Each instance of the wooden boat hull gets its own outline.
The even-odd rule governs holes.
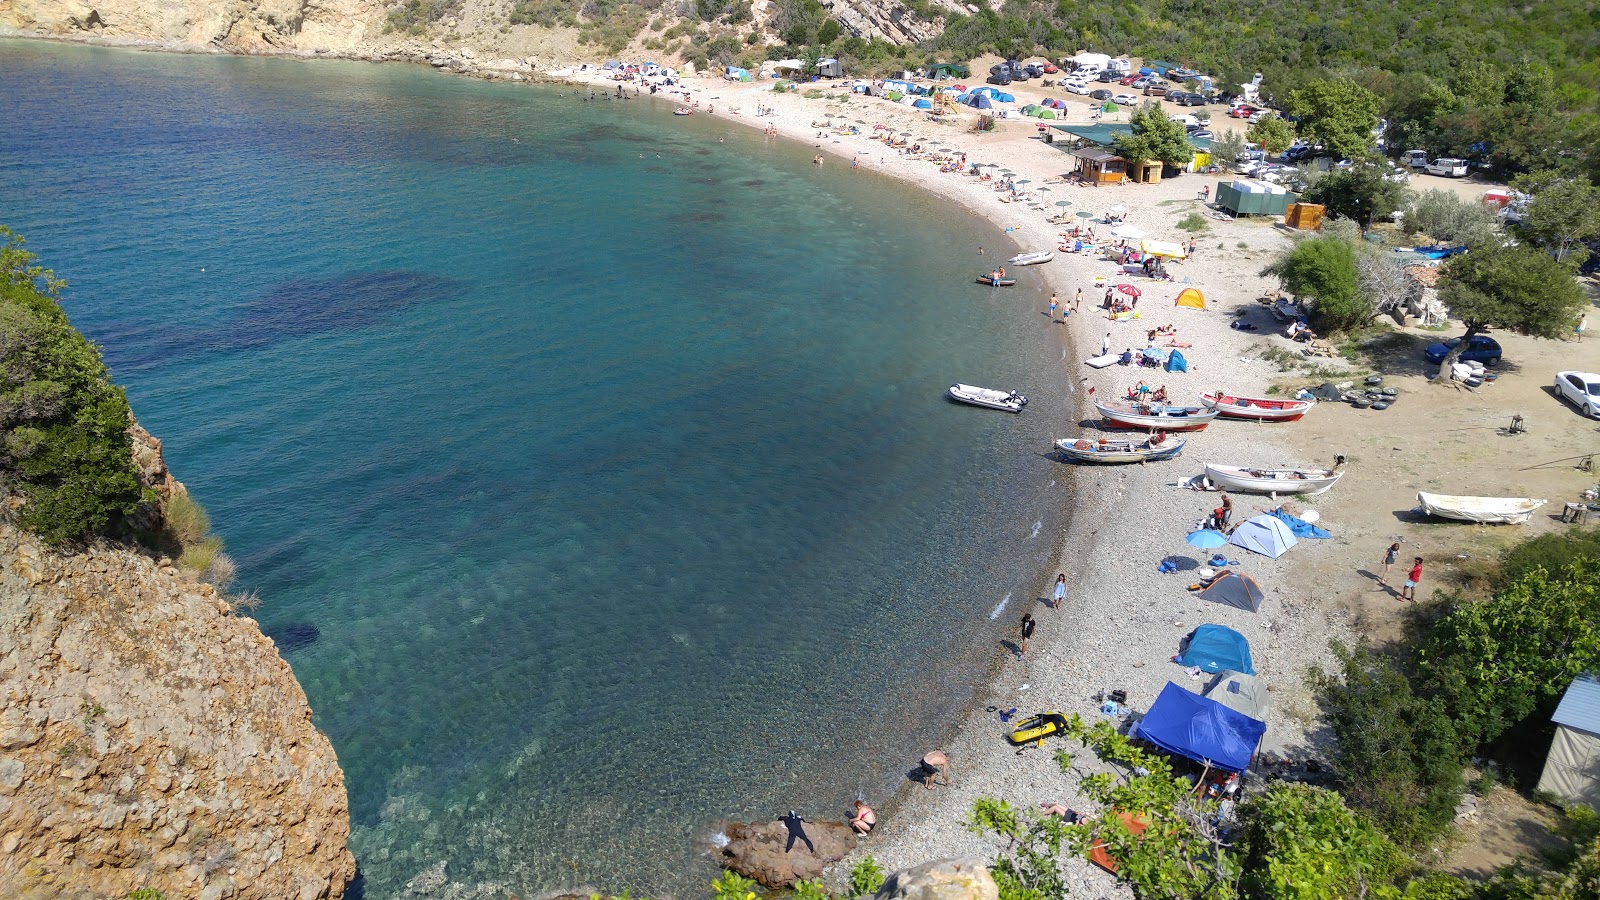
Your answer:
[[[1453,520],[1480,523],[1511,524],[1523,524],[1529,521],[1535,512],[1548,501],[1542,499],[1482,497],[1433,494],[1419,491],[1417,497],[1419,505],[1427,515]]]
[[[992,286],[1007,287],[1014,286],[1016,282],[1015,279],[1004,278],[997,281],[990,275],[981,275],[976,278],[976,283]]]
[[[1201,397],[1202,403],[1217,410],[1222,418],[1246,420],[1281,422],[1291,422],[1299,420],[1314,405],[1312,401],[1284,400],[1265,398],[1236,397],[1221,394],[1220,401],[1216,394],[1202,393]]]
[[[1170,407],[1162,414],[1142,413],[1132,406],[1115,406],[1096,401],[1095,405],[1104,421],[1113,426],[1175,432],[1186,432],[1203,430],[1218,416],[1217,412],[1193,407]]]
[[[1319,495],[1331,489],[1343,475],[1343,471],[1279,469],[1263,469],[1205,464],[1205,476],[1212,486],[1222,489],[1246,493]]]
[[[1153,447],[1147,441],[1139,442],[1085,438],[1063,439],[1055,442],[1055,447],[1065,461],[1087,464],[1126,464],[1168,460],[1179,457],[1186,442],[1178,439],[1169,439]],[[1079,446],[1086,443],[1088,447]]]

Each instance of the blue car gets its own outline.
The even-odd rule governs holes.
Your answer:
[[[1477,335],[1472,338],[1470,346],[1462,352],[1458,361],[1467,362],[1476,361],[1488,365],[1498,364],[1502,356],[1502,348],[1494,338],[1484,335]],[[1435,365],[1441,364],[1447,355],[1461,342],[1462,338],[1456,338],[1446,342],[1435,343],[1427,347],[1425,353],[1427,360]]]

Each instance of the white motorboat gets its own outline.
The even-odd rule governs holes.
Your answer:
[[[1014,391],[1004,391],[957,383],[949,388],[948,395],[955,400],[973,405],[1015,413],[1019,413],[1028,402],[1027,398]]]
[[[1202,404],[1217,409],[1223,418],[1263,421],[1292,422],[1301,418],[1313,405],[1313,401],[1265,398],[1238,397],[1218,392],[1201,393]]]
[[[1007,260],[1007,265],[1024,266],[1048,263],[1053,259],[1056,251],[1052,249],[1020,253]]]
[[[1345,474],[1340,468],[1344,459],[1338,456],[1334,469],[1264,468],[1230,466],[1206,463],[1205,468],[1207,487],[1248,493],[1317,495],[1327,492]]]
[[[1541,499],[1446,495],[1418,492],[1417,499],[1420,507],[1427,515],[1454,520],[1481,523],[1520,524],[1528,522],[1534,513],[1548,501]]]
[[[1216,410],[1197,407],[1185,407],[1122,401],[1107,402],[1096,400],[1094,405],[1106,423],[1113,426],[1150,429],[1174,432],[1197,431],[1206,428],[1218,415]]]
[[[1102,464],[1116,464],[1139,463],[1172,459],[1180,455],[1186,441],[1157,434],[1144,441],[1084,436],[1057,440],[1054,445],[1064,460],[1075,462]]]

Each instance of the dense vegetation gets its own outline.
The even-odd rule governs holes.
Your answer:
[[[130,411],[123,391],[111,383],[97,348],[74,329],[56,301],[64,283],[37,265],[35,256],[23,249],[23,239],[0,225],[0,436],[0,487],[5,495],[21,496],[20,525],[52,543],[68,543],[100,531],[136,508],[143,499],[133,468],[129,433]]]

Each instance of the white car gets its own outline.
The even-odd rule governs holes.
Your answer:
[[[1465,160],[1453,158],[1439,158],[1427,164],[1425,170],[1428,174],[1437,176],[1457,178],[1464,177],[1468,174],[1468,166]]]
[[[1113,102],[1119,105],[1126,106],[1134,106],[1139,104],[1139,97],[1129,94],[1119,94],[1113,97]]]
[[[1571,403],[1586,416],[1593,418],[1600,418],[1600,374],[1572,371],[1557,373],[1554,383],[1557,396]]]
[[[1075,94],[1086,95],[1092,90],[1088,82],[1070,81],[1065,84],[1065,87],[1068,92]]]

